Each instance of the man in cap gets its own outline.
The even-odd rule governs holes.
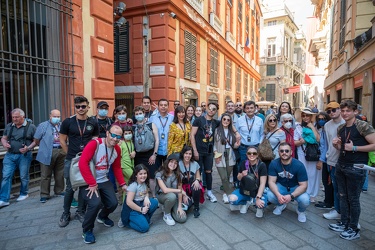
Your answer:
[[[109,106],[107,102],[105,101],[101,101],[97,104],[97,108],[96,113],[97,113],[96,117],[98,125],[99,131],[99,138],[105,138],[106,136],[106,132],[111,125],[112,124],[112,120],[108,117]]]

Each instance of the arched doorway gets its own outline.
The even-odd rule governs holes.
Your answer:
[[[186,106],[190,105],[194,105],[196,107],[198,104],[198,96],[195,90],[187,88],[184,93],[184,105]]]

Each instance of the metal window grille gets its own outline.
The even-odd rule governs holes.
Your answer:
[[[274,64],[272,65],[267,65],[266,71],[266,75],[269,76],[277,75],[276,74],[276,65]]]
[[[49,118],[49,110],[55,108],[60,109],[65,116],[69,114],[70,100],[74,88],[73,83],[74,75],[72,21],[73,15],[72,0],[2,0],[0,7],[0,22],[2,28],[0,32],[0,91],[1,95],[0,116],[0,127],[1,131],[11,120],[10,110],[18,107],[24,110],[27,118],[32,119],[36,125]]]
[[[226,61],[226,85],[225,89],[228,91],[232,90],[231,89],[231,73],[232,75],[231,66],[231,61],[227,60]]]
[[[115,57],[114,63],[115,73],[126,73],[130,71],[129,56],[129,23],[127,22],[126,24],[120,27],[115,26],[114,29],[114,38],[115,52],[114,59]]]
[[[344,45],[345,39],[346,21],[346,0],[341,0],[340,13],[340,25],[339,42],[339,49],[341,49]]]
[[[239,93],[241,92],[241,69],[238,65],[236,71],[236,92]]]
[[[191,80],[196,80],[196,64],[197,42],[197,38],[193,34],[188,31],[185,31],[185,50],[184,48],[185,56],[184,73],[184,77]]]
[[[218,86],[218,52],[213,49],[210,49],[210,85],[216,87]]]
[[[276,85],[274,84],[267,84],[266,87],[266,100],[269,101],[275,101],[275,95]]]
[[[248,92],[249,87],[248,74],[246,73],[245,72],[244,77],[243,89],[244,93],[242,93],[246,96],[248,96],[249,93]]]

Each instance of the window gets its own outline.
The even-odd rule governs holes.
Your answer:
[[[245,26],[245,32],[248,33],[249,31],[249,27],[250,23],[249,19],[250,20],[248,15],[247,14],[245,24],[246,28]]]
[[[339,45],[339,49],[343,48],[345,40],[345,36],[346,18],[346,0],[341,0],[340,11],[340,24]]]
[[[327,103],[331,102],[330,99],[330,95],[328,93],[327,98]]]
[[[358,88],[354,90],[354,100],[357,104],[361,104],[362,102],[362,88]]]
[[[210,52],[210,85],[213,86],[217,87],[218,85],[218,52],[213,49],[211,49]]]
[[[241,1],[239,1],[238,4],[238,19],[241,23],[242,21],[242,11],[243,5]]]
[[[213,0],[211,1],[212,5],[212,12],[218,16],[219,16],[220,5],[219,1],[221,0]]]
[[[129,23],[127,22],[124,26],[120,27],[115,26],[114,31],[114,46],[115,48],[114,53],[115,51],[114,58],[114,69],[115,73],[125,73],[130,71],[129,58]]]
[[[241,92],[241,69],[238,65],[237,67],[236,74],[236,92],[239,93]]]
[[[276,65],[274,64],[272,65],[267,65],[267,69],[266,74],[268,76],[272,76],[276,75]]]
[[[232,90],[231,89],[231,73],[232,75],[231,68],[231,63],[232,65],[231,61],[227,60],[226,61],[226,84],[225,89],[228,91]]]
[[[275,20],[271,21],[268,21],[267,25],[270,26],[275,26],[277,23],[277,21]]]
[[[266,100],[269,101],[275,101],[275,84],[267,84],[266,87]]]
[[[329,62],[333,61],[332,60],[333,54],[333,38],[334,24],[335,26],[334,20],[335,6],[333,3],[331,14],[331,25],[330,29],[331,27],[330,34],[330,41],[329,58]]]
[[[248,79],[248,75],[246,72],[244,75],[243,90],[244,94],[243,92],[244,95],[248,96],[249,84]]]
[[[267,56],[270,57],[274,57],[276,54],[276,38],[268,38],[267,41]]]
[[[251,40],[252,44],[254,44],[255,30],[253,26],[251,29]]]
[[[185,31],[185,46],[184,50],[185,54],[184,75],[185,78],[192,80],[196,80],[196,55],[197,49],[196,51],[197,43],[197,38],[193,34],[188,31]]]
[[[226,31],[228,31],[232,33],[233,33],[232,20],[232,15],[233,17],[232,10],[232,5],[231,5],[228,3],[226,10]]]
[[[337,92],[337,102],[340,103],[341,103],[342,99],[342,90],[337,90],[336,94]]]

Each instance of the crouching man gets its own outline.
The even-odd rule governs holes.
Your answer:
[[[112,227],[115,223],[107,216],[115,210],[118,204],[114,188],[108,178],[108,172],[111,165],[116,178],[121,187],[125,191],[127,187],[122,174],[121,163],[121,150],[118,144],[123,135],[121,127],[114,125],[106,132],[106,137],[90,141],[83,150],[79,163],[79,167],[82,175],[88,186],[80,187],[80,192],[87,204],[87,210],[82,225],[84,242],[88,244],[95,243],[95,238],[93,231],[95,220],[107,227]],[[96,177],[91,173],[89,163],[93,158],[96,168]],[[101,207],[102,208],[99,214],[98,213]]]
[[[270,190],[267,193],[269,203],[270,202],[277,205],[273,212],[276,215],[280,215],[290,201],[296,200],[298,204],[296,211],[298,215],[298,220],[301,222],[306,222],[306,216],[305,212],[310,203],[310,197],[306,192],[308,179],[306,170],[303,164],[299,161],[293,158],[292,157],[292,152],[291,147],[288,143],[284,142],[279,145],[279,154],[280,158],[274,160],[270,163],[269,170],[269,178],[268,182]]]

